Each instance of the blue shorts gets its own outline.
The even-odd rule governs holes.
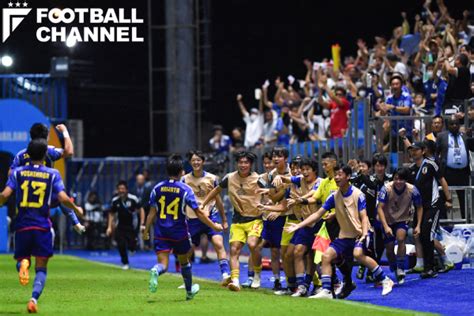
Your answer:
[[[382,228],[384,240],[385,245],[386,244],[391,243],[396,241],[396,232],[400,229],[401,229],[405,230],[405,234],[408,230],[408,223],[406,222],[399,222],[395,223],[388,226],[392,229],[393,236],[389,237],[386,235],[384,230]]]
[[[321,227],[322,223],[321,221],[317,223],[312,227],[304,227],[296,231],[291,240],[290,243],[294,245],[303,245],[311,249],[316,235]]]
[[[214,235],[222,235],[222,233],[218,232],[216,232],[198,219],[198,218],[194,219],[188,219],[188,228],[192,239],[192,243],[196,246],[199,246],[200,242],[200,238],[202,234],[206,234],[210,240]],[[213,211],[209,217],[210,220],[214,222],[220,222],[219,220],[218,213]]]
[[[159,238],[155,237],[154,245],[155,247],[155,251],[156,253],[169,252],[173,251],[174,254],[178,255],[187,254],[192,248],[191,239],[190,237],[180,240],[174,240],[163,238]]]
[[[263,229],[261,235],[261,237],[266,243],[270,248],[281,248],[281,242],[284,225],[286,220],[286,216],[280,216],[273,221],[267,220],[263,221]]]
[[[35,230],[24,230],[15,232],[15,249],[14,258],[18,260],[29,258],[32,256],[37,257],[49,258],[53,256],[53,239],[51,231]]]
[[[344,260],[348,260],[348,261],[352,260],[353,256],[353,251],[356,246],[356,239],[352,238],[346,238],[342,239],[340,238],[336,238],[335,240],[331,242],[329,247],[333,248],[335,251],[337,255],[337,260],[339,261]],[[357,243],[359,248],[361,245]]]

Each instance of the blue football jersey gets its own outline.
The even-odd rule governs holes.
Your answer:
[[[157,208],[157,218],[155,224],[155,237],[166,238],[172,240],[180,240],[188,237],[188,230],[185,205],[187,205],[193,209],[195,209],[199,207],[194,193],[188,185],[182,182],[173,180],[167,180],[157,184],[151,192],[149,206]]]
[[[18,212],[14,228],[18,231],[32,229],[49,230],[51,227],[51,221],[49,221],[51,200],[53,196],[57,196],[60,192],[65,190],[61,176],[57,170],[40,165],[27,165],[16,169],[12,172],[7,182],[7,186],[16,192],[16,204]]]
[[[62,158],[63,152],[64,150],[61,148],[57,148],[53,146],[48,146],[46,155],[44,163],[46,167],[53,167],[54,161],[56,161]],[[17,153],[17,154],[14,159],[10,168],[12,170],[21,166],[29,165],[31,162],[31,160],[28,154],[26,149],[24,149]]]

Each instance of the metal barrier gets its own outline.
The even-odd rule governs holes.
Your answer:
[[[0,98],[5,99],[14,98],[24,100],[34,105],[47,116],[52,119],[63,120],[67,119],[67,80],[64,78],[54,78],[47,74],[4,74],[0,76]]]
[[[68,173],[67,181],[69,191],[76,195],[77,203],[82,205],[90,192],[93,191],[97,192],[100,199],[105,205],[110,202],[115,191],[116,184],[121,180],[125,180],[129,184],[129,188],[133,188],[136,173],[144,170],[148,170],[154,184],[159,181],[165,179],[165,168],[166,158],[160,157],[109,157],[105,158],[94,158],[82,159],[74,158],[69,160],[67,165]]]
[[[368,129],[375,135],[375,143],[376,151],[379,152],[388,153],[389,166],[393,168],[399,167],[405,163],[409,163],[409,158],[407,149],[402,139],[399,135],[399,130],[404,127],[406,131],[406,137],[411,141],[423,140],[425,136],[429,134],[432,131],[429,129],[432,118],[431,116],[379,116],[371,119],[368,125]],[[415,126],[419,128],[414,128]]]
[[[348,123],[348,130],[345,137],[339,138],[333,138],[322,140],[299,143],[289,145],[290,157],[300,155],[319,158],[326,152],[331,151],[335,152],[342,161],[346,162],[351,159],[369,159],[375,150],[375,142],[372,141],[373,135],[370,129],[365,127],[368,126],[370,111],[369,99],[365,98],[355,102]],[[322,170],[320,165],[319,173],[321,174]]]
[[[449,215],[447,219],[441,219],[440,222],[442,224],[450,224],[469,223],[469,224],[473,222],[474,217],[473,208],[474,210],[472,195],[472,191],[474,188],[474,186],[468,185],[470,186],[449,186],[450,193],[453,193],[453,191],[464,190],[466,194],[464,195],[465,201],[465,219],[459,218],[454,218],[454,211],[452,210],[447,212]],[[453,210],[454,208],[454,202],[458,200],[453,199]],[[438,190],[443,190],[440,186]],[[461,211],[459,205],[459,211]]]
[[[376,152],[383,152],[388,155],[389,165],[392,169],[400,167],[405,163],[409,163],[409,157],[403,141],[399,135],[399,131],[402,127],[406,129],[406,136],[411,141],[422,141],[431,131],[431,123],[433,116],[428,115],[424,116],[384,116],[372,117],[364,123],[369,135],[375,135]],[[464,117],[464,127],[469,126],[469,118],[466,110]],[[470,100],[464,100],[464,109],[468,109],[468,106],[472,99]],[[443,115],[443,119],[448,119],[451,115]]]

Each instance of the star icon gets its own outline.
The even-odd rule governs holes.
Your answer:
[[[20,7],[20,3],[18,2],[15,3],[16,7]]]
[[[24,2],[23,3],[23,7],[27,7],[28,3],[26,1]]]
[[[9,7],[13,7],[13,3],[10,1],[8,4]]]

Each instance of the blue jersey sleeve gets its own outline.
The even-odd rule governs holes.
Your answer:
[[[363,193],[359,196],[358,203],[358,211],[360,212],[364,210],[366,210],[366,199],[364,194]]]
[[[156,193],[156,189],[153,189],[150,195],[149,203],[150,207],[152,207],[157,208]]]
[[[334,193],[332,193],[326,200],[324,203],[322,207],[326,210],[328,211],[334,208],[335,208],[335,202]]]
[[[275,127],[275,130],[279,132],[282,131],[283,127],[284,127],[283,120],[280,118],[279,118]]]
[[[419,191],[416,187],[413,187],[412,198],[413,203],[415,207],[423,206],[422,205],[422,200],[421,195]]]
[[[7,181],[6,186],[10,187],[13,191],[15,191],[17,187],[17,180],[16,178],[17,176],[15,171],[13,171],[10,175]]]
[[[65,187],[59,172],[55,172],[54,175],[53,183],[52,184],[54,193],[58,194],[63,191],[65,191]]]
[[[19,152],[14,158],[12,163],[10,167],[11,170],[15,170],[13,169],[20,167],[22,165],[21,162],[21,158],[20,158],[21,156]]]
[[[57,161],[57,160],[61,159],[64,151],[62,148],[57,148],[52,146],[48,146],[47,154],[49,158],[53,161]]]
[[[314,185],[313,186],[312,190],[316,191],[319,187],[321,183],[321,179],[318,179]]]
[[[378,201],[383,203],[387,203],[388,199],[388,194],[386,190],[386,188],[387,187],[383,186],[378,194],[378,199],[377,199]]]
[[[185,199],[185,203],[190,207],[193,209],[195,209],[199,208],[199,204],[198,204],[194,193],[191,188],[187,189],[184,197]]]
[[[73,223],[73,225],[75,225],[79,224],[79,221],[76,215],[73,210],[64,207],[60,207],[61,210],[63,214],[70,218]]]
[[[403,101],[403,106],[412,108],[412,100],[411,95],[407,93],[406,96]]]
[[[291,179],[291,183],[292,183],[299,187],[301,186],[301,178],[303,177],[299,176],[292,176]]]

